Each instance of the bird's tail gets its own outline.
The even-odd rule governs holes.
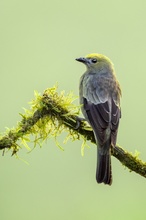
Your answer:
[[[109,144],[108,147],[106,145],[110,143],[105,143],[105,146],[99,147],[101,146],[97,147],[97,166],[96,175],[96,179],[98,183],[102,183],[102,182],[106,184],[111,185],[112,183],[112,177],[111,160],[111,155],[109,147]]]

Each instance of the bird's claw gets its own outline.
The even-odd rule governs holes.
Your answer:
[[[87,121],[85,119],[77,116],[76,119],[76,126],[73,128],[77,130],[80,126],[82,121]]]

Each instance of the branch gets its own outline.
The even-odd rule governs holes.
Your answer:
[[[0,150],[6,150],[4,149],[12,150],[12,155],[17,154],[18,150],[24,146],[27,150],[31,150],[27,143],[32,142],[33,137],[34,146],[35,148],[38,144],[40,145],[49,138],[54,137],[57,144],[57,137],[64,131],[68,132],[65,142],[69,139],[75,141],[76,139],[80,140],[82,139],[84,144],[82,145],[84,148],[86,140],[87,140],[95,144],[95,140],[93,132],[91,128],[87,125],[85,121],[81,121],[81,124],[78,129],[76,129],[78,121],[77,119],[79,114],[80,108],[72,103],[75,98],[71,93],[65,96],[64,91],[58,94],[55,87],[45,90],[42,96],[35,91],[35,99],[31,103],[31,110],[25,110],[25,114],[21,114],[22,120],[17,124],[16,128],[8,130],[4,135],[0,137]],[[122,164],[130,169],[130,171],[133,171],[146,178],[146,163],[140,160],[137,155],[133,155],[117,145],[112,151],[112,155],[118,159]]]

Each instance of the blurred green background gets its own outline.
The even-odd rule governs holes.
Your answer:
[[[39,0],[0,0],[0,98],[1,102],[0,113],[0,131],[4,132],[7,127],[12,128],[20,119],[19,112],[24,112],[22,107],[29,108],[28,102],[34,98],[34,89],[42,93],[46,88],[51,87],[57,82],[59,83],[59,91],[64,90],[68,92],[73,91],[75,95],[78,95],[79,78],[85,70],[84,66],[76,62],[75,58],[94,52],[102,53],[108,56],[114,62],[117,75],[123,90],[122,104],[122,115],[117,142],[125,149],[131,152],[138,150],[142,159],[146,162],[145,129],[146,119],[145,115],[146,103],[146,42],[146,2],[141,0],[137,1],[127,0],[120,1],[116,0],[105,1],[93,0],[55,1]],[[39,146],[29,155],[25,149],[19,152],[19,156],[30,164],[28,165],[7,153],[0,158],[0,220],[32,220],[49,219],[56,220],[103,219],[113,220],[146,219],[145,205],[146,201],[146,180],[135,173],[131,173],[112,157],[113,177],[113,183],[111,187],[97,184],[95,180],[96,156],[96,146],[89,143],[91,149],[85,149],[85,156],[81,156],[81,141],[69,142],[64,146],[61,139],[61,143],[65,150],[64,152],[57,148],[54,141],[50,139],[40,150]]]

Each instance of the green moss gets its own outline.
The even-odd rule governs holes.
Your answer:
[[[31,149],[28,144],[33,141],[35,148],[37,145],[41,146],[43,142],[50,138],[54,138],[56,144],[61,148],[56,138],[63,132],[68,132],[67,136],[66,141],[70,139],[73,141],[77,139],[80,139],[80,135],[78,133],[74,128],[76,124],[76,117],[79,113],[79,106],[74,106],[73,102],[76,98],[72,93],[66,94],[63,90],[59,95],[57,92],[57,87],[55,86],[48,89],[41,95],[35,91],[35,97],[30,103],[30,110],[25,109],[25,113],[21,114],[22,119],[17,125],[15,129],[11,129],[6,132],[0,139],[0,149],[8,148],[12,150],[12,154],[15,154],[20,148],[25,147],[29,152]]]

